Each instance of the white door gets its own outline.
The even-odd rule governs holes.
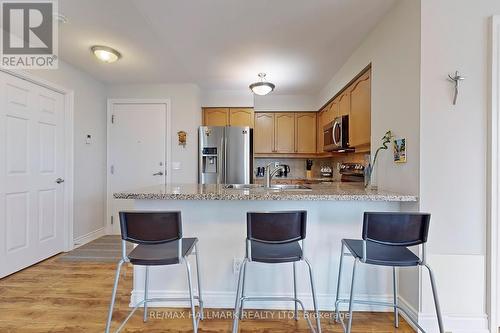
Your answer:
[[[0,72],[0,258],[0,278],[24,268],[58,253],[64,251],[64,184],[63,180],[65,156],[64,135],[64,96],[58,93],[16,77]]]
[[[125,191],[131,191],[147,187],[166,183],[166,149],[167,135],[166,131],[167,125],[167,105],[162,103],[154,104],[141,104],[111,103],[112,121],[109,136],[109,161],[110,197],[114,192]],[[111,209],[110,223],[112,223],[112,232],[117,235],[120,231],[118,211],[133,208],[131,201],[110,199]]]

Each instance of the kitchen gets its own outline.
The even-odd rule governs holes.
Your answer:
[[[42,15],[44,24],[52,22],[52,44],[40,30],[5,28],[3,38],[15,48],[26,31],[53,49],[50,67],[7,68],[0,64],[0,174],[0,288],[0,332],[67,332],[71,331],[264,332],[270,331],[495,333],[500,324],[498,257],[498,139],[498,55],[500,6],[496,0],[479,0],[473,4],[465,0],[277,0],[231,1],[43,0],[53,6],[49,15],[38,6],[24,15]],[[19,5],[0,0],[5,15],[22,26]],[[382,248],[386,254],[400,248],[398,260],[388,262],[372,256]],[[369,225],[385,227],[380,249]],[[409,221],[419,226],[417,235],[407,227]],[[163,237],[164,244],[145,244]],[[141,244],[132,234],[148,238]]]
[[[242,179],[242,183],[263,183],[266,164],[276,161],[284,168],[277,172],[275,183],[282,184],[318,183],[331,181],[348,180],[364,182],[364,164],[370,160],[371,120],[370,65],[354,78],[323,107],[319,111],[311,112],[254,112],[253,108],[211,107],[203,109],[203,126],[247,126],[253,130],[253,160],[254,170],[252,179]],[[204,147],[202,142],[200,148]]]

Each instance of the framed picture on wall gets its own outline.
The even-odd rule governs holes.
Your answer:
[[[406,141],[405,137],[400,139],[395,139],[394,142],[394,162],[397,163],[406,163],[407,159],[406,152]]]

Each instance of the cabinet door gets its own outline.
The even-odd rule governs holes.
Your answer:
[[[229,125],[229,108],[205,108],[203,111],[203,124],[206,126],[225,126]]]
[[[350,109],[350,100],[349,87],[346,91],[341,94],[338,98],[338,116],[340,116],[349,115]]]
[[[230,126],[248,126],[252,128],[254,127],[254,113],[253,108],[230,108],[229,113],[229,122]]]
[[[274,141],[275,119],[273,113],[255,113],[254,142],[254,153],[270,153],[274,152]]]
[[[312,112],[305,112],[301,113],[295,113],[295,151],[298,153],[312,153],[316,152],[316,114]]]
[[[295,117],[294,113],[275,113],[275,152],[280,153],[291,153],[295,152]]]
[[[330,122],[332,121],[339,116],[340,112],[339,111],[339,99],[337,98],[338,99],[334,99],[330,105],[328,122]]]
[[[371,134],[371,102],[370,71],[360,77],[352,86],[350,90],[350,105],[349,132],[349,142],[351,146],[356,147],[370,144]]]
[[[323,121],[325,110],[324,112],[324,109],[317,113],[317,131],[316,129],[317,135],[317,152],[319,153],[323,152],[324,141],[323,132]]]

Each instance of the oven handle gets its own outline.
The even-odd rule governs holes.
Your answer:
[[[335,121],[333,127],[332,126],[333,131],[332,129],[332,134],[333,142],[335,146],[338,146],[339,143],[337,141],[335,137],[335,131],[337,127],[338,125],[339,127],[339,122],[337,121]]]

